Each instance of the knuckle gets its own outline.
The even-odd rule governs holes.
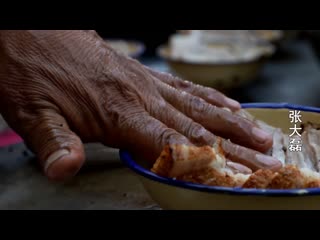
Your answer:
[[[202,99],[198,97],[192,96],[191,96],[189,100],[189,112],[194,113],[192,114],[199,115],[196,117],[200,117],[204,115],[202,114],[210,111],[213,111],[213,109],[211,109],[215,107],[209,105],[209,104]]]
[[[204,101],[201,99],[197,97],[191,96],[189,100],[189,105],[193,108],[198,111],[203,111],[205,106],[204,105]]]
[[[175,136],[175,134],[172,130],[168,128],[163,128],[165,129],[162,129],[159,135],[160,141],[161,142],[164,144],[169,144],[171,143],[171,139]]]
[[[242,124],[242,119],[240,118],[235,114],[224,109],[216,107],[215,110],[215,115],[218,120],[223,121],[229,126],[230,130],[233,129],[239,129],[241,122]]]
[[[241,150],[243,150],[242,147],[241,147],[238,145],[232,145],[235,147],[233,149],[234,155],[239,156],[240,156],[243,151]]]
[[[235,154],[236,156],[237,148],[236,150],[237,146],[238,145],[234,145],[230,140],[224,140],[223,138],[221,145],[223,150],[225,154],[226,159],[227,158],[232,158]]]
[[[179,88],[179,89],[189,92],[193,93],[191,92],[194,90],[194,86],[191,82],[184,80],[176,78],[174,78],[175,87]]]
[[[189,133],[188,135],[191,141],[204,144],[210,144],[210,145],[214,142],[214,138],[212,134],[210,133],[203,127],[200,124],[194,123],[189,127]]]
[[[168,128],[163,128],[158,136],[158,140],[161,144],[163,146],[167,144],[176,144],[183,143],[185,142],[182,136],[178,133],[172,129]]]
[[[248,120],[245,119],[236,115],[236,114],[229,112],[225,111],[227,110],[221,110],[224,111],[224,115],[223,113],[224,118],[227,122],[230,127],[230,129],[234,129],[234,135],[244,136],[242,135],[244,135],[248,137],[251,137],[251,131],[254,125]]]
[[[245,130],[251,132],[252,128],[256,125],[254,123],[249,120],[245,119],[241,117],[237,116],[238,121],[236,122],[238,122],[240,127]]]
[[[41,154],[46,153],[48,149],[55,150],[55,149],[66,148],[78,145],[81,141],[79,137],[71,132],[67,127],[66,129],[62,121],[62,126],[53,119],[48,118],[44,117],[45,118],[40,118],[34,123],[32,128],[31,126],[26,132],[26,136],[25,137],[26,141],[31,148],[33,150],[37,153]]]

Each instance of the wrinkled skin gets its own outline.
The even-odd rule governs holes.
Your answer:
[[[202,87],[164,73],[160,73],[146,67],[132,59],[115,52],[93,31],[33,31],[0,31],[0,110],[6,120],[13,129],[25,139],[27,145],[37,154],[46,175],[51,179],[62,180],[75,175],[85,160],[83,142],[100,142],[108,146],[126,149],[150,161],[155,161],[165,144],[178,143],[201,145],[215,143],[217,134],[245,147],[241,147],[225,140],[222,145],[231,160],[246,165],[252,169],[281,167],[278,161],[259,153],[271,148],[273,138],[260,132],[260,137],[254,134],[254,124],[247,120],[223,109],[225,107],[235,110],[240,108],[239,104],[213,89]]]

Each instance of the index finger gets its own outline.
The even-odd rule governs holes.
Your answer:
[[[196,96],[200,97],[209,103],[219,107],[224,107],[228,108],[233,111],[241,109],[240,103],[226,96],[222,93],[212,88],[207,87],[192,83],[192,82],[184,80],[178,77],[174,77],[174,76],[168,73],[160,72],[147,67],[149,71],[154,76],[169,85],[175,88],[189,93]]]

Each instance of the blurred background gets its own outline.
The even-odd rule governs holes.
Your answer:
[[[122,43],[115,43],[115,47],[129,54],[128,40],[141,44],[135,51],[133,47],[130,54],[145,64],[161,71],[167,71],[191,81],[219,89],[240,102],[285,102],[320,107],[320,75],[319,68],[320,46],[320,36],[319,31],[313,30],[189,30],[147,31],[131,31],[123,32],[98,30],[99,35],[108,40],[123,39]]]

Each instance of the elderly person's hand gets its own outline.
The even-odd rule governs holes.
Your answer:
[[[0,31],[0,110],[6,120],[15,131],[22,136],[26,143],[37,155],[46,175],[52,179],[58,180],[70,177],[77,173],[85,160],[83,142],[100,142],[108,146],[126,149],[151,161],[157,158],[166,143],[179,143],[201,145],[214,143],[217,135],[232,141],[223,141],[223,147],[230,159],[254,169],[261,168],[280,168],[280,163],[274,158],[260,154],[272,146],[272,138],[258,128],[251,122],[222,108],[226,107],[235,110],[240,108],[239,103],[212,89],[199,86],[164,73],[157,72],[146,67],[134,60],[115,52],[93,31]]]

